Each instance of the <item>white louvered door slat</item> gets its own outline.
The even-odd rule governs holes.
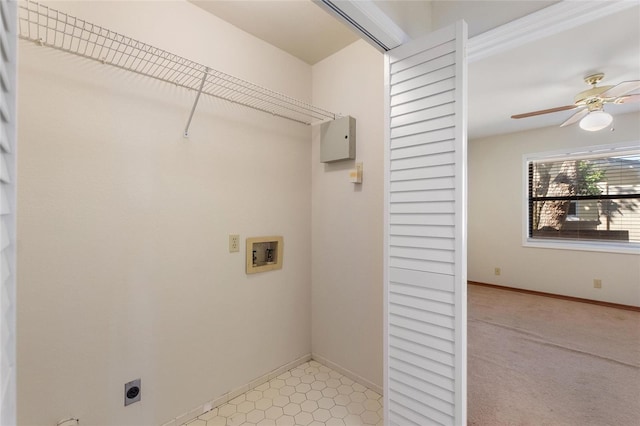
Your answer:
[[[16,412],[16,340],[15,336],[16,328],[16,280],[15,276],[16,255],[15,240],[16,186],[15,172],[16,168],[15,147],[15,111],[16,39],[15,28],[17,13],[15,1],[0,0],[0,167],[0,233],[1,237],[0,254],[0,269],[0,426],[17,425]]]
[[[466,126],[466,24],[461,21],[455,25],[435,32],[422,39],[412,41],[386,53],[386,110],[387,130],[385,159],[385,425],[466,425]]]

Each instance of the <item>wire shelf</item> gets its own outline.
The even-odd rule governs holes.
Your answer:
[[[18,20],[19,38],[143,75],[274,115],[297,122],[309,125],[316,121],[335,120],[336,114],[222,72],[91,23],[30,0],[21,0],[19,4]]]

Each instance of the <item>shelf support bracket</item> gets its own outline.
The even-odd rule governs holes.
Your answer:
[[[207,77],[210,70],[207,66],[204,73],[195,99],[185,128],[183,136],[187,139],[189,135],[188,133],[191,122],[196,108],[201,94]]]

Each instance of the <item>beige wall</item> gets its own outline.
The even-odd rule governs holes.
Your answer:
[[[627,114],[614,116],[615,131],[586,132],[575,126],[562,129],[553,127],[469,141],[468,280],[623,304],[640,306],[640,255],[522,247],[523,198],[524,194],[523,171],[523,155],[569,148],[620,142],[638,142],[640,135],[640,114]],[[593,289],[593,282],[596,278],[602,280],[602,289]],[[501,267],[501,276],[494,276],[494,267]]]
[[[319,163],[319,127],[309,128],[203,96],[186,140],[181,136],[195,95],[181,89],[20,41],[19,94],[18,354],[19,422],[24,425],[50,424],[71,415],[90,425],[157,425],[310,351],[381,387],[383,371],[382,247],[383,241],[383,55],[361,40],[312,67],[184,2],[122,2],[59,2],[56,7],[237,76],[357,119],[357,160],[364,163],[364,184],[354,186],[347,177],[355,162]],[[616,133],[587,134],[574,127],[561,132],[554,128],[471,141],[469,147],[469,279],[640,306],[640,260],[638,256],[521,247],[522,154],[638,138],[638,115],[617,118]],[[284,268],[278,271],[248,276],[244,273],[244,240],[247,236],[284,235]],[[140,376],[143,381],[143,402],[123,408],[122,384]],[[227,253],[229,233],[241,234],[241,253]],[[603,289],[593,290],[592,278],[603,279]],[[503,269],[500,278],[493,275],[495,265]],[[497,238],[488,231],[500,228]]]
[[[312,152],[312,337],[313,353],[325,358],[377,385],[382,386],[383,327],[382,323],[383,171],[383,138],[384,134],[383,85],[383,55],[363,41],[359,41],[313,66],[313,102],[334,111],[354,116],[357,121],[357,160],[364,163],[363,185],[355,185],[349,182],[349,170],[354,167],[354,161],[345,161],[329,164],[319,163],[319,128],[314,128]]]
[[[83,425],[158,425],[311,351],[310,299],[311,175],[309,168],[311,128],[206,97],[201,98],[188,139],[181,137],[195,94],[173,86],[21,41],[19,70],[18,377],[19,425],[51,425],[68,416],[79,417]],[[311,97],[311,67],[184,2],[61,2],[58,7],[176,53],[304,100]],[[244,272],[244,237],[264,235],[284,235],[284,269],[248,276]],[[142,402],[123,408],[123,384],[142,377]],[[241,234],[241,253],[227,252],[229,233]]]

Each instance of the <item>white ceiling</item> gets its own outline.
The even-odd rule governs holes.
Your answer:
[[[584,83],[584,77],[599,72],[606,73],[601,85],[611,85],[630,80],[640,80],[640,5],[631,9],[604,17],[598,20],[490,57],[469,65],[469,119],[468,124],[470,137],[474,138],[561,124],[576,111],[568,111],[517,120],[510,119],[510,115],[572,104],[576,94],[591,87]],[[604,108],[614,116],[613,126],[615,127],[615,115],[640,110],[640,103],[622,105],[607,104]]]
[[[310,0],[187,0],[208,12],[312,65],[333,54],[357,40],[359,36]],[[464,1],[372,0],[372,2],[402,28],[412,39],[464,18],[468,23],[470,37],[501,25],[557,2],[559,0],[486,0]],[[338,4],[342,0],[333,0]]]
[[[289,53],[310,64],[314,64],[358,40],[358,36],[348,28],[308,0],[188,0],[192,3],[243,30]]]
[[[640,79],[640,1],[639,6],[487,58],[469,65],[469,138],[476,138],[560,124],[571,115],[571,111],[517,120],[509,119],[514,114],[572,104],[574,94],[589,88],[583,81],[584,76],[597,72],[605,72],[604,85],[615,84],[622,81]],[[358,38],[353,32],[309,0],[219,0],[211,1],[189,0],[205,10],[311,64],[315,63],[340,50]],[[557,1],[419,1],[388,0],[373,2],[413,38],[463,18],[467,21],[471,37],[551,5]],[[606,107],[613,115],[640,110],[640,103],[629,105],[610,105]]]

